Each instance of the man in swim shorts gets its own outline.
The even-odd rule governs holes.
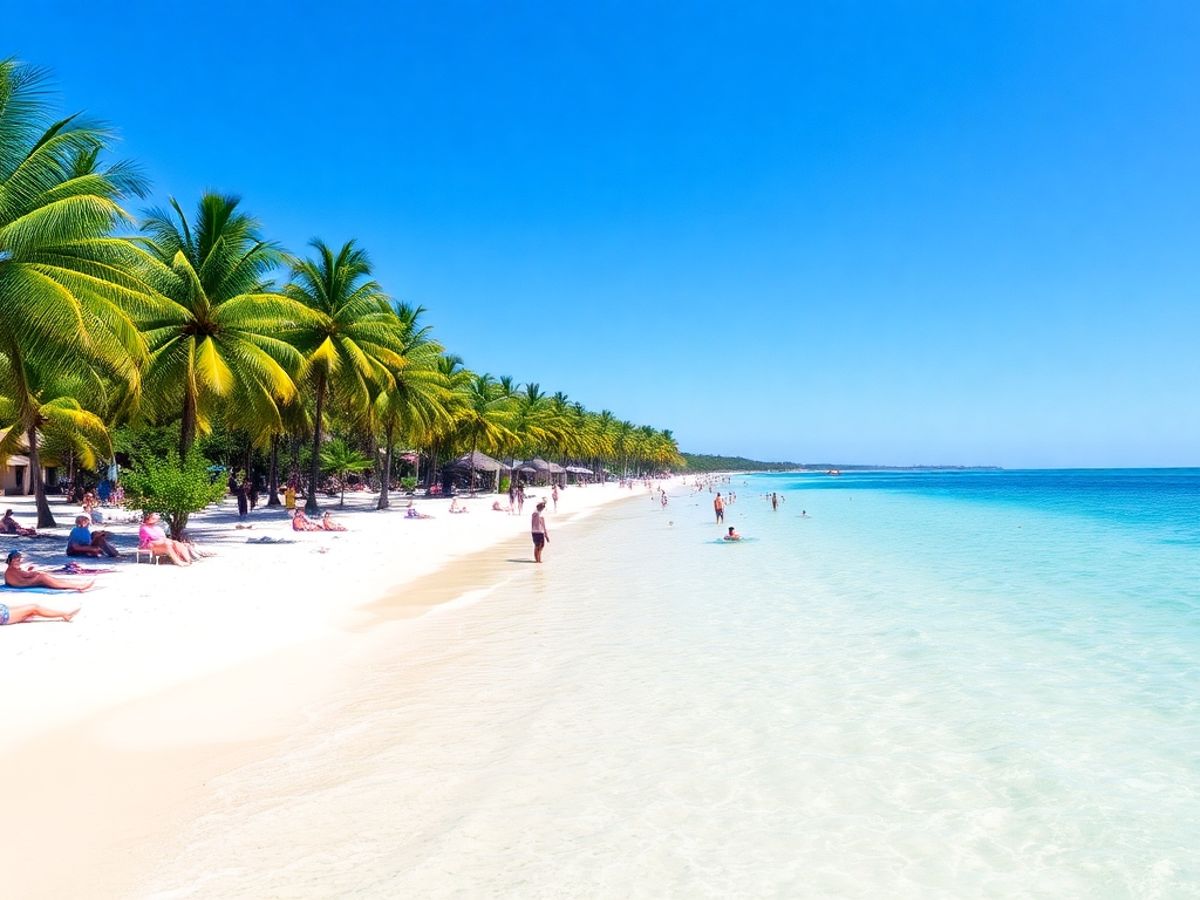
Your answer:
[[[724,514],[724,501],[722,500],[721,493],[717,492],[714,502],[714,508],[716,519],[716,523],[719,524],[723,522]]]
[[[546,505],[544,501],[540,501],[537,506],[531,520],[531,528],[534,551],[535,562],[542,563],[542,554],[544,546],[549,540],[548,532],[543,514]]]

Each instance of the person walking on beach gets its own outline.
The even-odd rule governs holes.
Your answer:
[[[722,523],[724,518],[724,503],[720,492],[717,492],[714,502],[714,508],[717,525],[718,524]]]
[[[554,511],[557,512],[557,506],[559,498],[559,493],[557,484],[555,484],[552,489],[551,495],[553,501]]]
[[[237,502],[238,514],[239,518],[243,519],[247,516],[249,499],[248,490],[248,485],[246,481],[242,481],[235,486],[235,494]]]
[[[546,505],[544,501],[540,501],[537,506],[531,520],[531,529],[534,548],[534,558],[536,563],[542,563],[542,554],[544,545],[550,540],[543,513]]]
[[[524,485],[523,482],[518,484],[516,491],[517,505],[517,510],[518,514],[523,513],[523,505],[525,501],[525,494]]]

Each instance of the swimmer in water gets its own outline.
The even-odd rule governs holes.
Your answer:
[[[734,526],[729,526],[727,535],[722,538],[727,541],[738,541],[742,539],[742,536],[736,532]]]

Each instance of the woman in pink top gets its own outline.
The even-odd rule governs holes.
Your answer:
[[[200,556],[195,549],[186,543],[169,539],[160,523],[160,516],[152,511],[144,515],[139,531],[139,548],[148,549],[156,555],[169,557],[176,565],[187,566]]]

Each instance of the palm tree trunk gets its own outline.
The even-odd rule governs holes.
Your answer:
[[[322,432],[326,382],[326,376],[324,372],[319,372],[317,384],[312,456],[310,464],[308,497],[305,506],[306,515],[317,515],[320,511],[316,498],[320,461],[320,447]]]
[[[37,429],[35,425],[31,425],[27,430],[27,438],[29,445],[29,451],[28,456],[38,518],[36,528],[52,528],[57,526],[49,506],[42,477]]]
[[[186,461],[188,454],[194,443],[196,435],[196,399],[192,390],[185,383],[184,409],[181,422],[180,441],[180,457],[181,463]]]
[[[470,496],[474,496],[475,492],[475,462],[474,458],[477,447],[477,434],[473,438],[470,462],[469,487]]]
[[[279,435],[272,435],[271,442],[269,482],[268,491],[269,489],[268,507],[277,507],[282,505],[278,493],[278,487],[279,483],[278,474],[278,461]]]
[[[394,424],[390,419],[385,430],[385,454],[380,494],[377,504],[377,509],[387,509],[390,505],[389,495],[393,448],[393,438]]]
[[[292,448],[291,459],[289,470],[289,479],[295,479],[295,486],[299,487],[299,456],[301,443],[301,439],[299,435],[293,435],[290,439]]]

